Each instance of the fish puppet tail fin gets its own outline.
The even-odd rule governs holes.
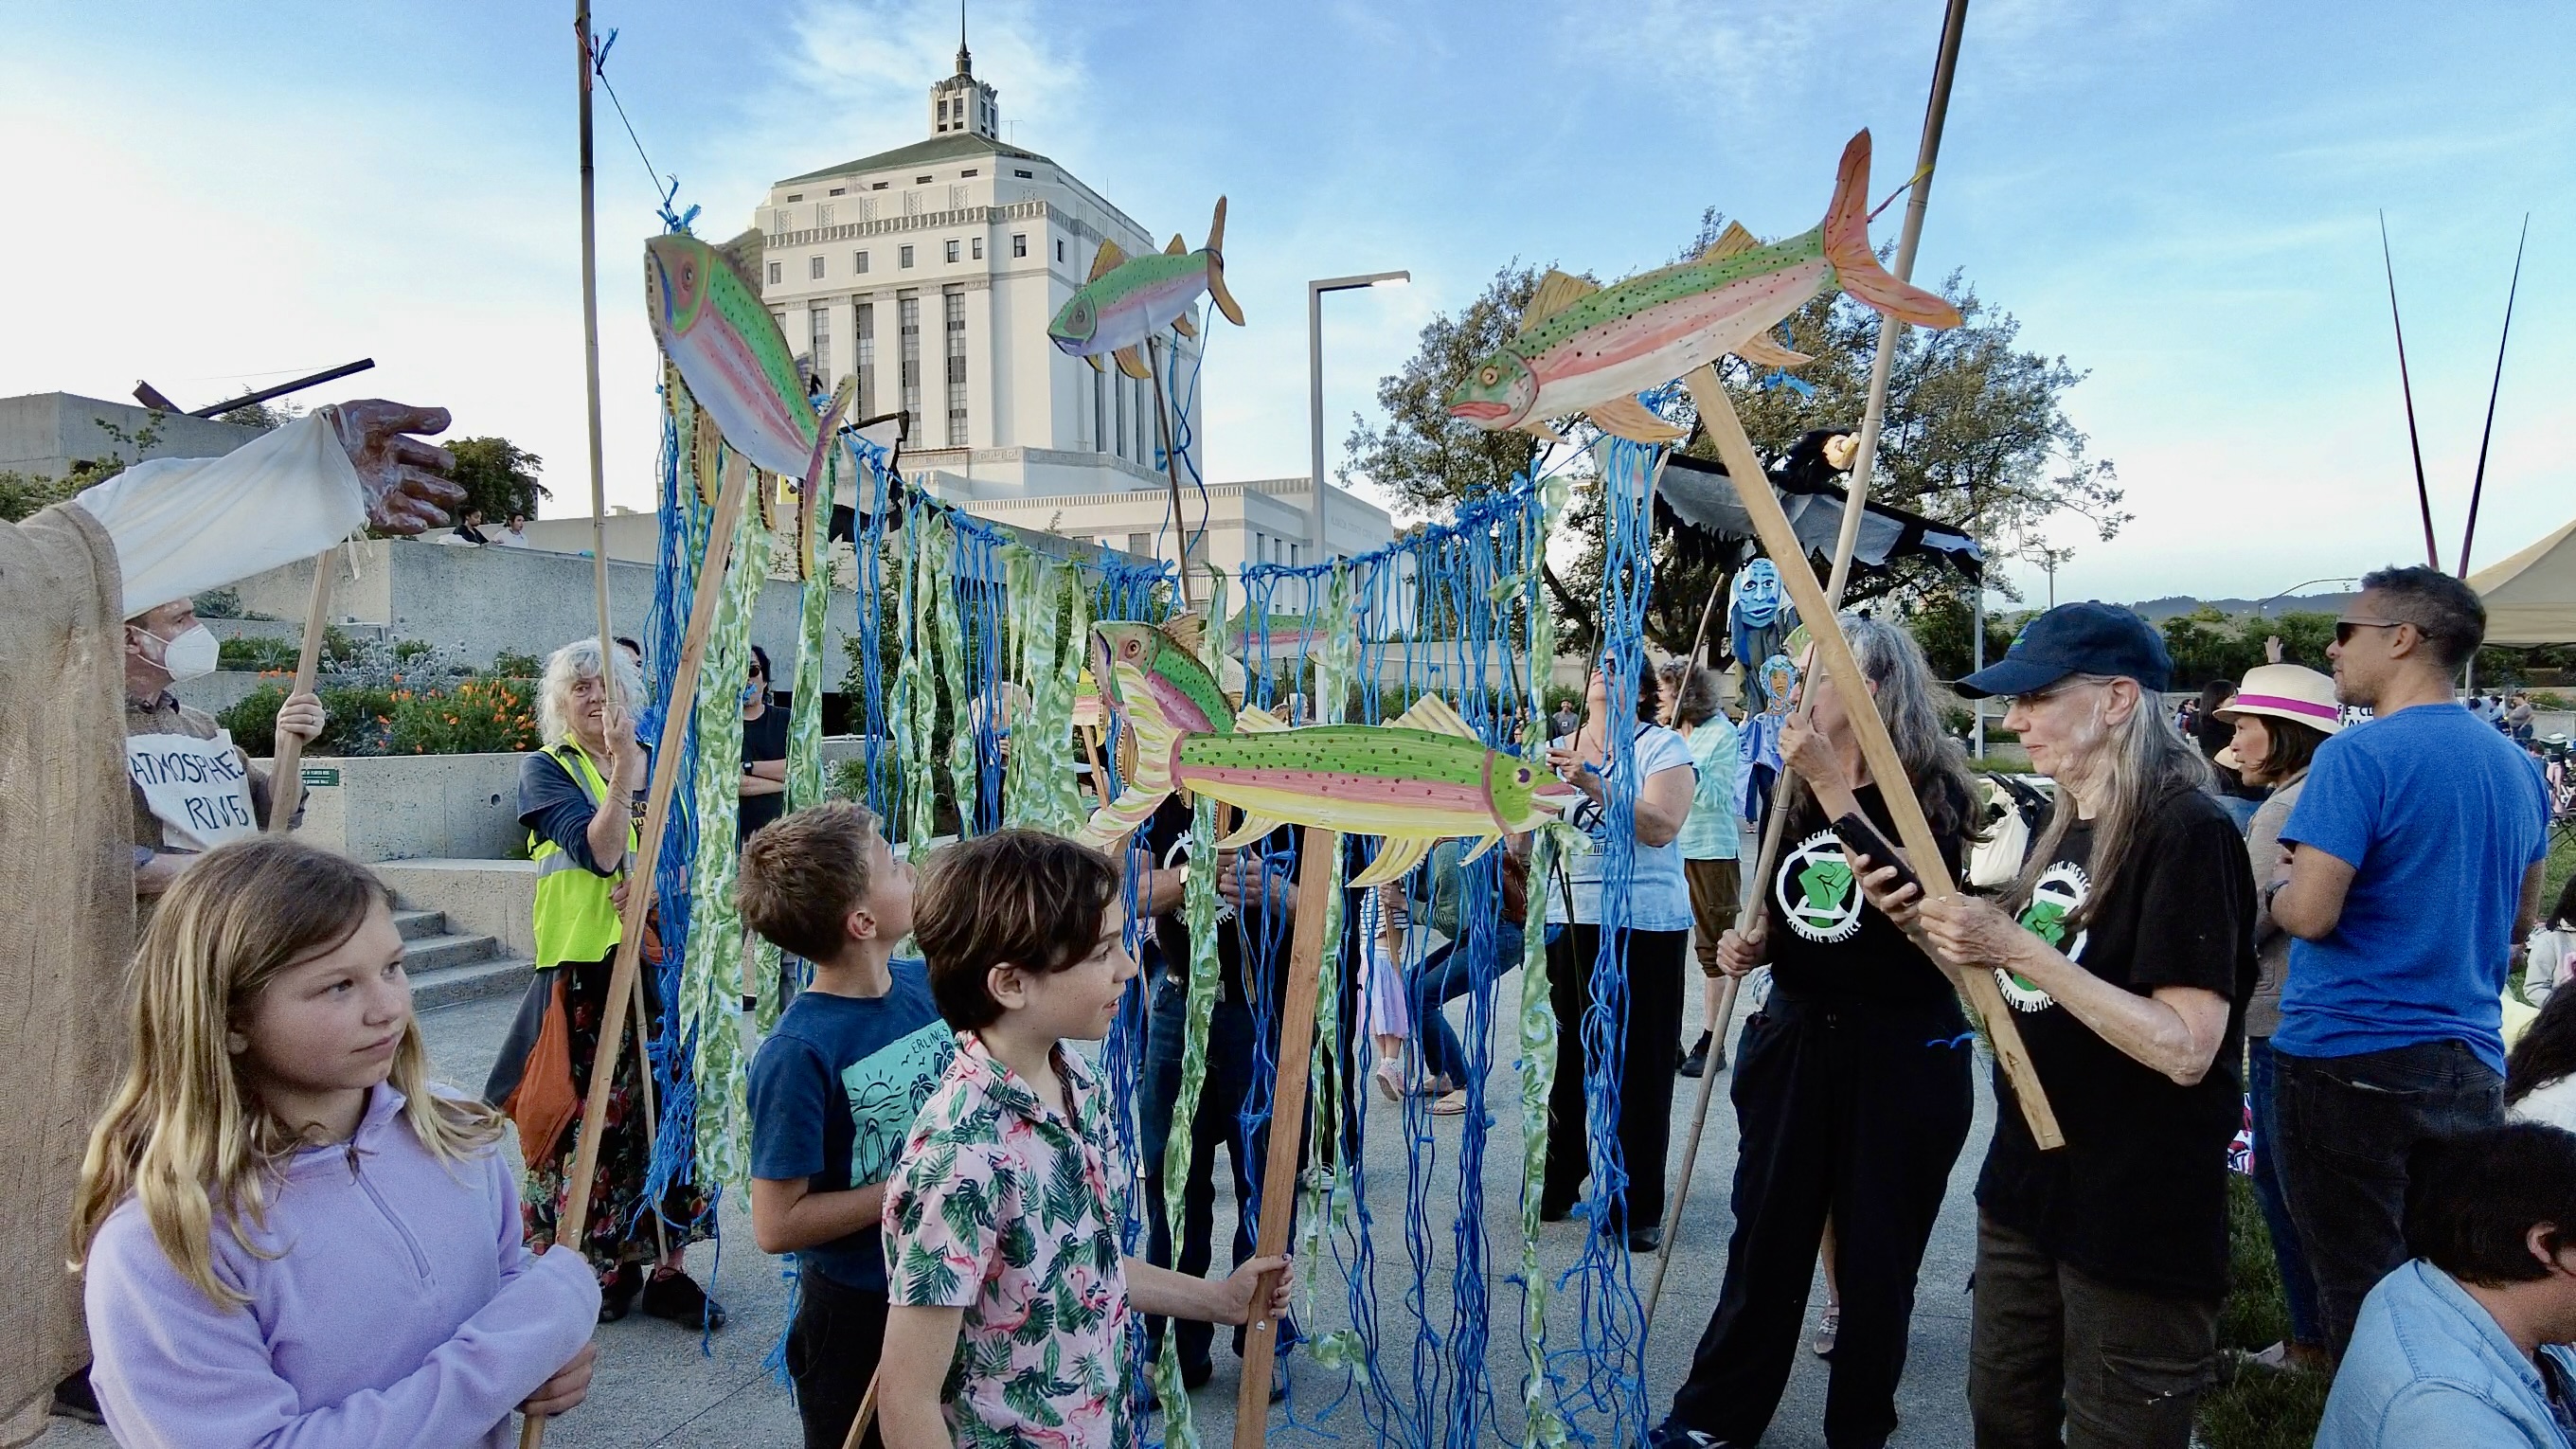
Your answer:
[[[812,482],[820,477],[825,456],[835,444],[841,419],[847,415],[855,397],[856,375],[844,377],[823,413],[817,420],[816,433],[804,477],[808,484],[807,497],[813,496]]]
[[[1964,319],[1956,307],[1941,297],[1897,279],[1880,264],[1868,236],[1870,133],[1864,129],[1848,143],[1840,164],[1834,196],[1822,224],[1823,250],[1843,291],[1882,314],[1920,326],[1943,329],[1959,326]]]
[[[1209,236],[1204,249],[1208,256],[1208,290],[1215,307],[1234,325],[1245,326],[1243,313],[1228,289],[1225,281],[1222,248],[1227,202],[1221,195],[1215,205]]]
[[[1172,769],[1180,741],[1180,731],[1169,722],[1144,675],[1131,664],[1112,665],[1117,697],[1123,701],[1122,716],[1135,737],[1135,769],[1116,798],[1100,806],[1074,839],[1095,849],[1110,849],[1149,820],[1174,788]]]

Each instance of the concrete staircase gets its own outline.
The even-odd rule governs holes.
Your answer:
[[[411,981],[414,1009],[421,1012],[487,997],[517,994],[524,989],[533,972],[533,960],[506,954],[503,945],[490,936],[451,932],[445,911],[399,908],[392,915],[406,946],[406,967]]]

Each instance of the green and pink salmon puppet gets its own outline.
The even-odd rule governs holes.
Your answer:
[[[1244,325],[1243,314],[1226,287],[1222,249],[1227,200],[1218,198],[1205,247],[1191,252],[1177,233],[1164,253],[1128,258],[1114,242],[1102,241],[1089,278],[1060,309],[1048,328],[1049,337],[1063,353],[1087,358],[1096,370],[1103,369],[1102,356],[1111,356],[1125,375],[1142,381],[1152,375],[1142,352],[1145,341],[1168,326],[1187,336],[1196,335],[1189,313],[1202,292],[1210,296],[1217,310],[1236,326]]]
[[[666,234],[647,241],[646,271],[648,315],[657,339],[700,406],[712,417],[727,444],[754,466],[780,476],[805,479],[820,473],[822,460],[853,395],[854,383],[847,380],[821,415],[814,407],[792,349],[759,294],[758,274],[760,234],[755,230],[718,249],[688,234]]]
[[[1929,328],[1956,327],[1963,317],[1943,298],[1898,280],[1879,264],[1866,230],[1871,137],[1865,129],[1847,143],[1832,200],[1821,224],[1794,237],[1763,245],[1739,225],[1731,225],[1701,256],[1606,286],[1551,269],[1524,308],[1520,333],[1482,360],[1446,400],[1452,415],[1483,430],[1520,430],[1559,441],[1549,420],[1581,413],[1606,433],[1644,443],[1677,442],[1685,433],[1645,409],[1636,397],[1732,352],[1757,367],[1782,368],[1809,361],[1766,335],[1785,317],[1828,288],[1837,288],[1884,315]]]
[[[1427,694],[1391,724],[1291,727],[1259,708],[1235,708],[1196,651],[1204,621],[1187,614],[1165,626],[1105,622],[1094,629],[1094,674],[1110,707],[1133,734],[1135,764],[1117,798],[1100,808],[1078,837],[1084,844],[1110,849],[1150,818],[1172,791],[1183,790],[1239,808],[1246,818],[1217,844],[1239,849],[1288,824],[1384,838],[1375,862],[1348,883],[1359,888],[1402,878],[1443,838],[1476,839],[1471,861],[1505,838],[1555,820],[1576,790],[1516,755],[1487,748],[1444,700]]]

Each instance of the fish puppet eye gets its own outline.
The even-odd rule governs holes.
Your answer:
[[[1533,781],[1533,772],[1527,765],[1516,769],[1515,775],[1516,783],[1526,785]]]
[[[1500,373],[1498,368],[1489,364],[1481,369],[1478,375],[1481,384],[1489,387],[1495,385],[1499,381]]]

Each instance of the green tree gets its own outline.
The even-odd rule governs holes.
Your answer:
[[[2088,441],[2062,410],[2064,397],[2085,375],[2064,359],[2018,348],[2018,321],[1988,304],[1955,272],[1940,288],[1963,311],[1963,326],[1943,331],[1905,329],[1894,362],[1870,497],[1925,514],[1988,541],[2029,531],[2061,512],[2075,512],[2107,540],[2127,521],[2113,464],[2090,456]],[[1485,433],[1450,417],[1440,400],[1482,356],[1512,336],[1537,277],[1514,262],[1459,314],[1433,319],[1404,370],[1382,380],[1378,396],[1386,420],[1374,429],[1356,418],[1345,476],[1366,475],[1414,509],[1440,510],[1506,482],[1533,454],[1526,435]],[[1774,459],[1810,429],[1859,430],[1879,328],[1878,314],[1835,292],[1809,301],[1786,320],[1789,345],[1815,359],[1795,371],[1801,390],[1729,358],[1721,369],[1756,452]],[[1734,560],[1702,545],[1680,548],[1659,537],[1646,632],[1666,649],[1687,649],[1712,590],[1726,583]],[[1577,553],[1555,585],[1571,648],[1587,639],[1602,566],[1602,508],[1593,479],[1579,473],[1567,522]],[[1855,604],[1890,595],[1923,598],[1954,588],[1956,578],[1928,561],[1910,560],[1852,581],[1847,599]],[[1727,219],[1711,208],[1681,256],[1697,255],[1723,231]],[[1714,459],[1714,446],[1694,435],[1684,451]],[[1564,429],[1579,442],[1592,436],[1587,424]]]
[[[1932,594],[1915,606],[1907,625],[1924,651],[1935,677],[1946,680],[1957,679],[1973,671],[1977,661],[1973,648],[1973,612],[1967,596],[1955,591]],[[2022,616],[1989,612],[1984,620],[1985,645],[1984,660],[1990,664],[2004,655],[2017,631],[2017,622]]]
[[[106,458],[78,460],[61,478],[51,478],[12,471],[0,471],[0,521],[16,523],[51,505],[69,499],[86,488],[117,475],[156,445],[166,425],[167,414],[154,410],[140,427],[130,430],[107,418],[91,419],[110,441]]]
[[[466,489],[466,499],[456,512],[460,520],[465,509],[479,507],[488,521],[498,524],[516,512],[534,516],[538,499],[552,496],[539,479],[542,458],[500,437],[465,437],[443,443],[457,458],[451,477]]]

